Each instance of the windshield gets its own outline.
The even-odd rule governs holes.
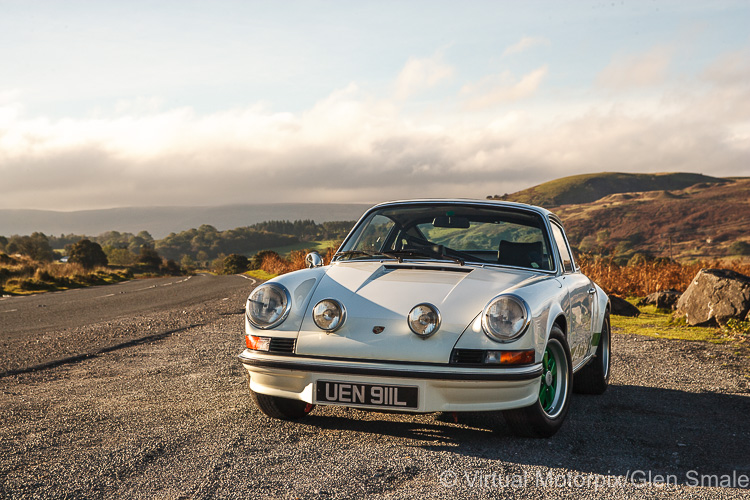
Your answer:
[[[337,259],[393,258],[398,260],[427,259],[448,260],[463,264],[467,262],[502,265],[550,271],[554,269],[543,217],[535,212],[504,207],[478,206],[454,204],[410,204],[384,207],[371,213],[357,225],[338,253]]]

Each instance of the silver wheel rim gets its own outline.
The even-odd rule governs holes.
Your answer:
[[[603,375],[605,379],[609,376],[610,362],[610,337],[611,333],[608,319],[605,319],[603,332],[600,341],[602,344],[602,357]]]

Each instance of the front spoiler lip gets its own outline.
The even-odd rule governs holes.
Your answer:
[[[525,381],[541,377],[543,371],[541,363],[518,368],[497,367],[476,369],[453,366],[448,364],[434,365],[432,371],[426,371],[424,366],[418,364],[410,365],[390,365],[383,363],[373,363],[366,360],[359,362],[322,362],[313,358],[303,356],[283,357],[276,355],[267,356],[245,351],[237,357],[243,364],[250,367],[290,370],[309,372],[403,378],[443,380],[492,381]]]

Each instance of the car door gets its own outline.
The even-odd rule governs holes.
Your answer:
[[[591,281],[579,271],[575,263],[562,226],[553,220],[551,226],[554,240],[560,256],[560,265],[562,269],[561,281],[568,294],[568,307],[566,312],[569,326],[568,339],[573,364],[575,368],[587,355],[590,344],[592,331],[592,319],[593,293],[594,287]]]

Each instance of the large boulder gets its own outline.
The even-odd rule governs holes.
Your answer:
[[[610,303],[611,307],[611,314],[616,315],[630,317],[636,317],[640,315],[640,310],[635,306],[628,302],[624,299],[614,295],[609,294]]]
[[[660,309],[675,309],[677,301],[678,301],[681,295],[677,290],[673,289],[660,291],[650,294],[638,302],[637,306],[650,305],[654,305]]]
[[[750,277],[738,273],[730,270],[718,269],[701,269],[677,303],[677,315],[684,317],[689,325],[693,326],[714,325],[718,323],[723,323],[733,318],[745,320],[750,312]]]

